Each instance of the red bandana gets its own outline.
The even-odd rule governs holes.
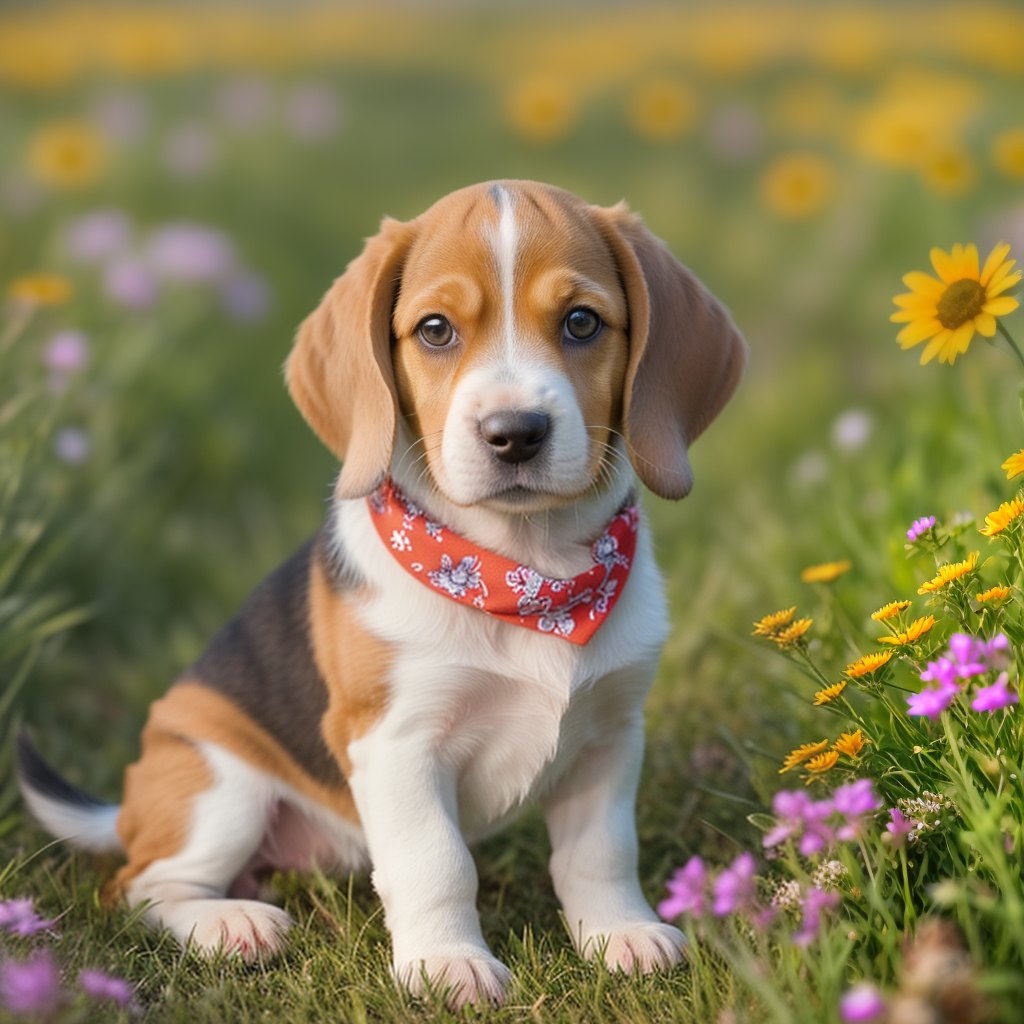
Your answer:
[[[432,520],[388,480],[367,499],[376,530],[399,564],[420,581],[459,602],[516,625],[559,636],[575,644],[585,645],[604,621],[620,595],[632,563],[636,545],[639,516],[637,505],[629,506],[616,515],[590,548],[594,566],[570,579],[548,578],[528,567],[480,547]]]

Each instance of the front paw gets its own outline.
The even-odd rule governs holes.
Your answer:
[[[449,1009],[456,1010],[467,1004],[489,1003],[501,1004],[511,979],[511,973],[507,967],[495,958],[483,952],[476,954],[470,956],[432,956],[395,965],[395,975],[399,983],[415,996],[426,996],[430,991],[443,992]]]
[[[588,960],[603,954],[604,962],[610,970],[620,970],[629,973],[637,972],[645,974],[672,967],[684,959],[686,944],[685,936],[677,928],[666,924],[645,921],[610,933],[593,935],[584,943],[583,954]]]

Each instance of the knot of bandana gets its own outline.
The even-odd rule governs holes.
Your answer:
[[[533,569],[474,544],[442,524],[433,521],[389,480],[367,498],[375,529],[397,562],[422,583],[458,602],[515,625],[560,637],[581,646],[587,643],[607,617],[621,593],[634,559],[639,521],[638,507],[634,504],[617,513],[591,547],[593,567],[567,580],[547,577]]]

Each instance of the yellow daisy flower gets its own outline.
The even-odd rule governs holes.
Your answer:
[[[918,589],[918,595],[936,591],[950,582],[974,571],[976,566],[977,560],[980,552],[976,552],[970,554],[967,559],[957,563],[950,563],[940,566],[937,574],[932,580],[925,583]]]
[[[816,743],[802,745],[791,752],[783,761],[783,767],[779,769],[778,774],[783,774],[812,757],[822,752],[829,744],[829,740],[825,739]]]
[[[8,285],[8,295],[16,302],[28,305],[60,305],[69,299],[73,291],[72,283],[66,278],[58,274],[37,273],[19,276]]]
[[[870,615],[873,621],[882,621],[894,617],[910,606],[912,602],[908,600],[901,600],[890,602]]]
[[[1009,178],[1024,179],[1024,127],[1013,127],[1004,131],[993,140],[991,152],[993,161],[999,170]]]
[[[832,746],[832,750],[850,757],[857,757],[864,746],[864,741],[861,730],[859,729],[852,733],[843,733],[840,737]]]
[[[87,122],[59,121],[45,126],[32,139],[28,153],[29,168],[35,177],[48,184],[61,188],[77,188],[87,186],[100,177],[107,164],[107,148],[101,136]]]
[[[1024,448],[1021,451],[1008,457],[1001,467],[1007,474],[1007,481],[1024,472]]]
[[[937,355],[940,361],[954,363],[956,356],[965,352],[976,330],[986,337],[994,337],[997,327],[995,318],[1010,313],[1018,307],[1017,299],[1000,294],[1013,286],[1021,279],[1021,271],[1011,273],[1016,260],[1006,260],[1010,245],[1000,243],[994,248],[980,271],[977,247],[972,243],[965,247],[957,243],[948,254],[936,247],[931,250],[931,260],[940,280],[920,272],[910,272],[902,280],[912,291],[895,297],[893,301],[901,308],[889,318],[893,322],[908,324],[897,334],[897,341],[905,349],[930,339],[921,356],[921,364],[927,363]]]
[[[1009,597],[1012,592],[1012,588],[1008,586],[1001,586],[997,585],[987,591],[976,595],[976,599],[979,603],[998,602],[1004,601]]]
[[[852,568],[852,562],[847,560],[825,563],[808,567],[801,572],[800,576],[801,582],[831,582]]]
[[[790,622],[796,610],[796,605],[788,609],[779,611],[766,616],[753,624],[754,628],[751,635],[769,637],[774,635],[781,628]]]
[[[985,526],[978,531],[988,537],[995,536],[1005,529],[1024,513],[1024,502],[1019,498],[1015,498],[1010,501],[1002,503],[999,508],[985,516]]]
[[[771,637],[781,648],[791,647],[801,642],[805,634],[813,623],[812,618],[804,618],[796,621],[784,629],[778,632]]]
[[[846,674],[853,678],[858,678],[873,673],[886,664],[893,657],[893,652],[889,651],[865,655],[853,663],[847,665]]]
[[[540,74],[524,79],[516,84],[506,99],[506,114],[513,127],[526,139],[537,142],[548,142],[558,138],[567,132],[575,119],[577,110],[577,99],[567,80]]]
[[[673,140],[686,134],[694,124],[698,108],[698,101],[692,90],[680,81],[669,78],[649,79],[640,84],[631,97],[629,108],[629,118],[632,126],[639,135],[657,141]]]
[[[906,631],[891,636],[879,638],[878,642],[893,645],[905,645],[913,643],[934,626],[935,622],[934,616],[921,617],[911,624]]]
[[[838,760],[839,754],[836,750],[831,750],[811,758],[806,764],[807,770],[813,773],[818,774],[824,773],[834,767]]]
[[[846,686],[846,681],[840,681],[822,690],[815,693],[814,706],[819,706],[829,702],[837,698]]]
[[[767,168],[760,181],[760,193],[762,201],[771,212],[786,219],[803,219],[816,214],[830,201],[835,191],[836,174],[832,164],[824,157],[816,153],[800,152],[781,156]]]

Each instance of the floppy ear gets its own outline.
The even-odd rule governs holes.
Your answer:
[[[632,465],[644,484],[661,497],[683,499],[694,483],[686,449],[717,415],[737,385],[746,362],[746,346],[726,310],[622,202],[613,208],[591,208],[619,266],[628,304],[630,349],[623,394],[623,431]]]
[[[290,395],[317,436],[344,462],[334,493],[340,498],[356,498],[370,493],[382,482],[388,472],[394,444],[398,403],[391,358],[391,313],[402,265],[415,233],[411,226],[385,217],[379,233],[367,241],[364,250],[332,285],[315,311],[302,322],[284,370]]]

